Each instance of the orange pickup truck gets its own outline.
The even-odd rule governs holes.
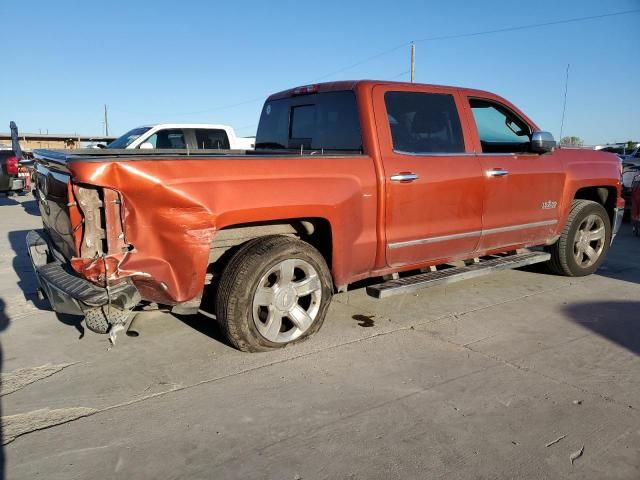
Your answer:
[[[620,163],[615,155],[596,151],[556,148],[552,135],[542,131],[509,101],[488,92],[461,88],[377,81],[345,81],[300,87],[271,95],[263,106],[254,152],[161,150],[147,151],[36,151],[35,188],[45,229],[28,233],[28,250],[42,290],[56,312],[84,315],[88,328],[103,333],[128,319],[132,310],[141,305],[160,305],[180,314],[197,313],[204,294],[215,304],[215,316],[233,345],[244,351],[264,351],[299,341],[320,329],[333,293],[367,278],[367,292],[377,298],[543,261],[559,275],[586,276],[599,268],[621,222],[624,204],[621,198]]]

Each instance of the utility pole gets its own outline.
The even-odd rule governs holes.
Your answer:
[[[105,132],[105,136],[109,136],[108,121],[108,117],[107,106],[108,105],[104,104],[104,122]]]
[[[567,64],[566,70],[565,81],[564,97],[562,115],[560,130],[560,137],[558,140],[558,145],[561,145],[563,130],[565,118],[567,95],[568,88],[569,72],[570,64]]]
[[[411,74],[411,83],[414,83],[415,79],[415,44],[412,40],[411,45],[411,66],[410,70]]]

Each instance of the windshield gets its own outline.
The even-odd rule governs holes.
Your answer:
[[[260,149],[326,150],[362,152],[362,144],[360,126],[354,91],[337,91],[316,94],[295,96],[266,102],[263,109],[257,133],[255,147]]]
[[[112,142],[108,144],[106,148],[113,149],[123,149],[127,148],[130,144],[143,134],[151,129],[151,127],[139,127],[129,131]]]

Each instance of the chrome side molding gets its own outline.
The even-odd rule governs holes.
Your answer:
[[[387,246],[390,249],[394,249],[412,246],[435,243],[439,242],[484,235],[489,235],[513,231],[530,228],[535,228],[554,225],[558,223],[558,220],[553,219],[551,220],[547,220],[525,224],[515,225],[465,232],[442,236],[425,238],[398,242],[388,243]]]

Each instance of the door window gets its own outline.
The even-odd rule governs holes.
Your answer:
[[[523,153],[530,152],[530,131],[527,124],[506,108],[496,103],[481,99],[470,99],[470,105],[476,125],[483,153]]]
[[[198,149],[230,149],[230,144],[226,131],[221,129],[197,129],[195,130],[197,146]]]
[[[449,94],[444,94],[409,92],[386,92],[385,101],[392,137],[394,151],[401,153],[423,154],[436,153],[463,153],[465,149],[461,125],[453,96]]]
[[[145,140],[145,143],[151,143],[155,149],[186,149],[186,144],[183,130],[179,129],[164,129],[155,133]]]

